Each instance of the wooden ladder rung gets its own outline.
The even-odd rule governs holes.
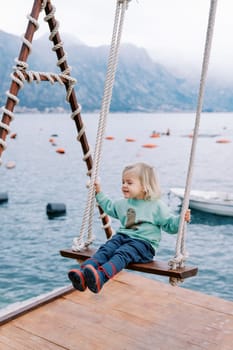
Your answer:
[[[132,263],[127,266],[126,269],[132,270],[158,275],[164,276],[173,277],[184,279],[186,278],[195,276],[198,272],[198,268],[196,267],[187,266],[173,270],[168,266],[167,262],[157,261],[158,260],[147,263]],[[64,257],[69,258],[80,260],[85,260],[91,257],[95,252],[95,250],[91,249],[76,252],[70,249],[66,249],[64,250],[60,250],[60,254]]]

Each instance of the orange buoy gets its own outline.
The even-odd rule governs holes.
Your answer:
[[[52,138],[50,138],[49,141],[50,143],[54,143],[54,139]]]
[[[57,148],[56,151],[57,153],[64,154],[65,152],[64,148]]]
[[[228,139],[220,139],[215,141],[217,142],[215,143],[228,143],[232,142]]]
[[[12,133],[10,136],[11,139],[15,139],[17,137],[17,133]]]
[[[10,162],[6,163],[6,168],[9,169],[13,169],[16,165],[17,164],[13,161],[8,161]]]
[[[158,146],[155,144],[147,143],[149,144],[143,144],[142,147],[147,148],[154,148]]]
[[[134,142],[137,141],[133,138],[126,138],[125,141],[128,142]]]
[[[113,140],[116,139],[112,136],[106,136],[105,139],[108,140]]]
[[[160,134],[158,133],[153,133],[149,136],[152,138],[156,138],[160,137]]]

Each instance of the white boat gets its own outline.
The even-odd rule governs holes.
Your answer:
[[[201,211],[218,215],[229,216],[233,216],[233,193],[224,192],[210,191],[192,190],[190,193],[189,207],[192,209],[196,209]],[[178,197],[183,201],[184,195],[184,188],[170,188],[170,192]]]

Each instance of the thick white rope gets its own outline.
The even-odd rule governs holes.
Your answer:
[[[182,203],[181,218],[177,237],[176,248],[176,254],[173,259],[170,260],[169,264],[173,270],[178,266],[180,267],[184,266],[184,262],[187,257],[187,254],[185,248],[186,224],[184,218],[189,205],[189,200],[191,188],[191,183],[193,174],[194,166],[194,160],[196,151],[199,128],[202,108],[204,96],[204,92],[210,56],[212,42],[213,36],[216,13],[217,4],[217,0],[211,0],[206,38],[205,48],[204,53],[200,83],[198,99],[195,124],[192,143],[186,182],[183,204]]]
[[[102,153],[102,148],[106,126],[111,100],[113,87],[119,54],[120,44],[122,33],[125,16],[125,13],[128,7],[128,2],[132,0],[117,0],[114,24],[113,29],[112,39],[111,43],[106,77],[102,102],[99,120],[94,154],[93,159],[93,166],[91,172],[91,176],[88,194],[79,236],[73,240],[72,250],[78,251],[89,246],[93,242],[94,238],[92,233],[94,209],[95,205],[95,189],[94,184],[98,177],[100,164]],[[106,227],[110,224],[108,223],[105,227]],[[84,240],[86,234],[86,240]]]

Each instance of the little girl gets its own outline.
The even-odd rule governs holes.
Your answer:
[[[98,293],[106,282],[127,266],[130,263],[146,263],[152,261],[161,239],[161,229],[173,235],[178,232],[180,215],[175,216],[170,211],[166,204],[160,199],[161,195],[157,175],[152,167],[144,163],[138,163],[125,167],[122,176],[122,190],[124,198],[114,202],[105,195],[102,191],[99,183],[95,183],[96,199],[101,208],[111,217],[119,219],[121,225],[114,236],[100,247],[94,255],[83,263],[79,269],[73,269],[69,271],[68,276],[75,288],[80,291],[85,291],[87,287],[94,293]],[[186,210],[185,221],[190,222],[190,210]]]

